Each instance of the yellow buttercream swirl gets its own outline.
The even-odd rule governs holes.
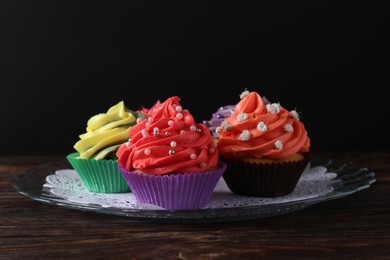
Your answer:
[[[122,143],[128,141],[129,137],[129,131],[132,126],[136,124],[136,113],[125,106],[124,101],[120,101],[120,102],[108,109],[107,113],[102,113],[92,116],[87,123],[86,133],[79,135],[80,140],[73,147],[80,153],[79,158],[86,159],[84,158],[104,159],[115,154],[116,151]]]

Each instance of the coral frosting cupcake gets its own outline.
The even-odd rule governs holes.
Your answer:
[[[226,168],[226,164],[219,162],[218,151],[209,130],[202,124],[195,123],[192,115],[179,104],[180,97],[174,96],[155,106],[147,118],[137,123],[129,132],[130,136],[129,141],[121,145],[117,152],[119,168],[128,183],[138,202],[144,204],[152,204],[170,210],[188,210],[202,208],[207,204],[218,181]]]
[[[79,140],[74,146],[76,152],[70,154],[66,157],[76,171],[84,184],[90,191],[107,193],[126,192],[131,190],[118,169],[116,153],[120,145],[129,139],[129,131],[132,126],[136,124],[136,120],[137,114],[126,107],[123,101],[109,108],[107,112],[98,114],[91,117],[87,123],[86,133],[80,135]]]
[[[241,195],[261,197],[272,197],[286,195],[292,192],[309,161],[310,140],[304,125],[299,119],[299,115],[295,110],[289,111],[284,108],[278,103],[266,103],[257,92],[244,91],[241,95],[241,100],[236,106],[233,114],[222,123],[218,143],[218,149],[221,160],[227,163],[228,167],[223,177],[230,190],[235,193]]]

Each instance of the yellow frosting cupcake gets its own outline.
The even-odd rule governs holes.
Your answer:
[[[116,153],[121,144],[129,140],[129,131],[136,122],[138,114],[126,107],[123,101],[109,108],[106,113],[100,113],[91,117],[87,123],[86,132],[79,136],[79,141],[73,146],[77,152],[72,153],[67,156],[68,160],[79,175],[81,180],[90,191],[111,193],[118,192],[127,192],[131,190],[119,171],[117,162]]]

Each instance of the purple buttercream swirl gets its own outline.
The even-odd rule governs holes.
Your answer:
[[[226,105],[228,106],[223,106],[218,109],[217,112],[213,113],[211,119],[207,121],[208,120],[204,120],[203,123],[204,124],[208,127],[210,131],[213,136],[213,138],[218,138],[218,134],[216,133],[216,129],[220,126],[225,119],[225,118],[229,116],[233,113],[235,106],[236,105]]]

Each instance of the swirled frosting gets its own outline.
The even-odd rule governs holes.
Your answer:
[[[234,110],[234,109],[236,105],[225,105],[227,106],[222,106],[218,108],[218,110],[214,113],[212,115],[210,119],[211,120],[204,120],[203,123],[204,124],[208,127],[211,133],[215,139],[219,138],[219,133],[218,131],[221,125],[225,119],[233,114]],[[262,97],[263,103],[268,104],[269,102],[266,97]]]
[[[118,158],[119,165],[130,171],[137,170],[144,173],[161,175],[162,174],[188,172],[202,172],[218,165],[218,153],[215,143],[208,129],[205,125],[199,123],[195,123],[193,117],[188,110],[183,109],[179,102],[180,98],[175,95],[157,106],[151,112],[151,116],[139,122],[129,130],[130,137],[129,141],[121,145],[116,154]]]
[[[212,115],[210,120],[205,120],[204,119],[203,124],[208,127],[214,139],[219,137],[219,135],[216,131],[219,126],[220,128],[220,126],[225,119],[225,118],[229,116],[233,113],[235,106],[236,105],[225,105],[227,106],[222,106],[214,113]]]
[[[236,106],[233,114],[224,121],[221,126],[218,142],[218,150],[220,155],[224,157],[232,157],[236,158],[243,157],[264,158],[274,160],[280,160],[285,159],[296,153],[309,152],[310,140],[304,125],[299,119],[299,115],[295,110],[289,111],[284,108],[278,103],[271,103],[265,104],[264,101],[257,92],[250,92],[246,91],[241,100]]]
[[[137,110],[137,112],[141,114],[146,118],[150,117],[151,116],[154,109],[161,104],[160,100],[157,100],[153,106],[152,107],[148,107],[142,106],[141,109]]]
[[[128,109],[122,100],[119,103],[109,108],[107,112],[95,115],[90,118],[87,123],[86,133],[79,135],[80,140],[74,145],[75,150],[80,153],[79,158],[86,158],[103,159],[112,157],[116,159],[115,154],[120,145],[128,140],[130,128],[136,123],[136,113]]]

